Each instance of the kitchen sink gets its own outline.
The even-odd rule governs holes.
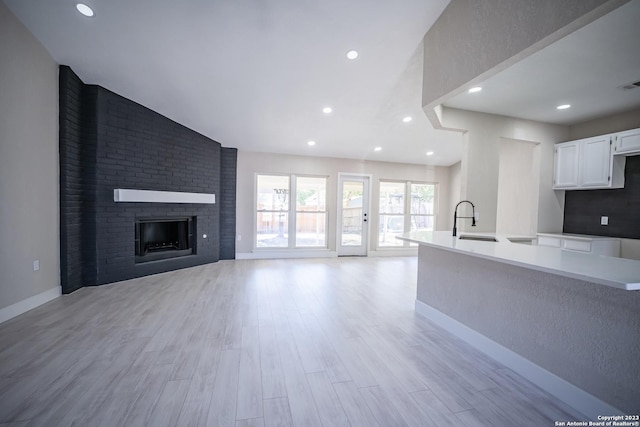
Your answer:
[[[494,237],[490,236],[470,235],[460,235],[459,238],[461,240],[470,240],[479,241],[494,242],[498,242],[498,240]]]

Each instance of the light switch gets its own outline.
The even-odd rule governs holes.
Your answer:
[[[39,260],[34,260],[33,263],[33,271],[38,271],[40,266],[39,265]]]
[[[601,222],[600,224],[605,226],[608,225],[608,216],[601,216]]]

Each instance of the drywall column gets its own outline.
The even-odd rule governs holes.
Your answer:
[[[503,234],[533,236],[537,232],[539,180],[540,167],[539,162],[539,144],[524,141],[501,138],[500,147],[496,227],[496,233]]]
[[[472,231],[495,231],[497,214],[499,161],[501,140],[505,138],[540,143],[540,163],[537,231],[562,231],[564,194],[552,191],[554,148],[556,142],[567,140],[568,127],[549,124],[457,109],[442,108],[442,124],[447,127],[466,130],[464,140],[461,173],[461,198],[471,200],[481,215],[477,225]],[[469,230],[470,221],[460,221],[459,230]],[[465,209],[464,216],[471,213]]]
[[[0,239],[3,243],[0,247],[0,322],[32,308],[60,294],[59,282],[58,215],[58,100],[57,65],[44,48],[0,1],[0,120]],[[39,270],[34,272],[33,260],[39,260]]]

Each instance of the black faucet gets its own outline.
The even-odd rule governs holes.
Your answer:
[[[464,200],[459,202],[456,206],[454,210],[453,231],[453,236],[457,236],[457,226],[456,228],[457,220],[459,218],[468,218],[472,219],[472,226],[476,226],[475,215],[475,208],[472,202],[471,202],[467,200]],[[472,207],[472,216],[470,217],[458,217],[457,215],[457,210],[458,206],[463,203],[469,203]]]

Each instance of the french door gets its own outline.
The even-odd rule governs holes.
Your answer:
[[[367,256],[370,217],[369,212],[369,193],[370,177],[363,175],[339,174],[338,185],[338,221],[337,252],[339,256]]]

